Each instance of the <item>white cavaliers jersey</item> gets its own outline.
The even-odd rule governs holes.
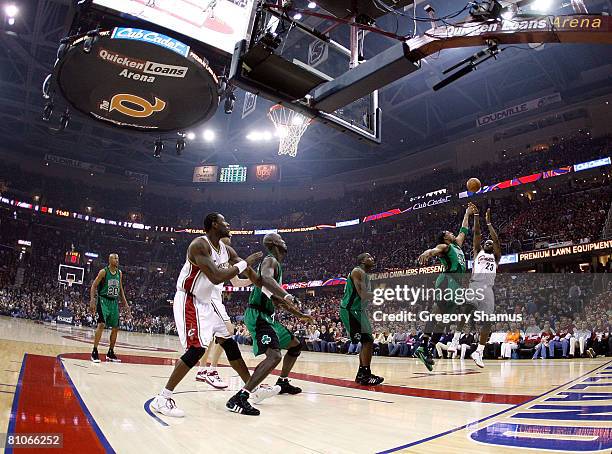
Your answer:
[[[473,263],[472,276],[471,281],[482,283],[493,286],[495,279],[498,265],[494,254],[490,253],[486,253],[482,248],[478,253]]]
[[[195,296],[196,300],[203,302],[222,302],[223,283],[215,285],[200,271],[199,267],[191,263],[188,257],[180,273],[177,282],[177,291],[182,291]],[[219,248],[217,251],[206,236],[201,236],[209,243],[211,250],[211,258],[215,265],[220,269],[225,269],[229,267],[229,254],[223,241],[219,243]]]

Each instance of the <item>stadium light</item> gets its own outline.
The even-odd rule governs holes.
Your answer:
[[[161,154],[164,146],[163,141],[159,138],[155,141],[154,146],[154,152],[153,154],[154,158],[161,158]]]
[[[194,140],[196,136],[195,137],[195,133],[191,132],[189,132],[188,134],[187,132],[186,138],[189,140]]]
[[[204,140],[208,142],[212,142],[215,138],[215,134],[213,130],[208,129],[203,132],[203,136]]]
[[[272,139],[273,135],[270,131],[251,131],[246,137],[248,140],[253,141],[268,141]]]
[[[13,19],[18,15],[19,11],[18,7],[14,4],[9,4],[4,7],[6,16],[10,19],[12,18]]]
[[[183,137],[179,137],[181,138],[177,139],[176,146],[175,151],[176,149],[176,154],[177,156],[181,156],[185,148],[186,144],[185,140]]]
[[[312,1],[308,3],[308,7],[309,9],[313,9],[317,7],[317,6],[316,2]]]
[[[303,18],[302,14],[298,12],[299,13],[296,13],[293,17],[294,20],[301,20]]]
[[[552,1],[550,0],[535,0],[531,5],[532,10],[536,10],[541,12],[545,12],[549,10],[551,6]]]

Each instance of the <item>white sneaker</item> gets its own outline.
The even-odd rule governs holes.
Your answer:
[[[197,372],[196,375],[196,381],[199,381],[206,382],[206,376],[208,372],[208,368],[206,368],[200,367]]]
[[[161,395],[157,395],[150,404],[150,408],[159,413],[165,416],[174,417],[180,418],[185,416],[185,412],[182,410],[177,408],[175,402],[172,398],[167,398]]]
[[[248,399],[251,404],[257,404],[266,399],[274,396],[279,394],[282,388],[278,385],[270,386],[271,385],[262,384],[255,389],[250,395],[249,399]]]
[[[196,379],[200,381],[204,381],[216,389],[224,389],[228,387],[228,384],[224,382],[222,378],[218,374],[216,370],[212,370],[205,373],[196,377]],[[203,376],[203,380],[199,377]]]
[[[484,368],[484,364],[482,359],[482,355],[481,352],[477,351],[474,351],[471,355],[471,357],[479,368]]]

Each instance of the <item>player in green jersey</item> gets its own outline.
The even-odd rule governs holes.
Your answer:
[[[462,247],[469,229],[469,218],[478,211],[475,205],[470,202],[466,210],[460,230],[456,237],[451,231],[441,231],[437,238],[437,246],[422,253],[418,259],[418,263],[422,266],[426,265],[432,257],[438,257],[444,267],[444,271],[437,278],[435,284],[436,288],[456,290],[462,287],[462,276],[466,273],[467,265]],[[434,322],[427,322],[423,333],[421,346],[415,350],[415,354],[425,365],[429,371],[433,370],[434,361],[428,347],[429,341],[434,331]],[[436,301],[432,313],[447,313],[456,309],[453,301]]]
[[[370,368],[373,352],[373,342],[372,329],[366,313],[366,307],[372,296],[369,274],[374,269],[375,259],[368,253],[362,253],[357,258],[357,265],[351,272],[347,278],[339,312],[341,320],[353,344],[361,341],[361,349],[359,357],[360,363],[355,382],[365,386],[376,386],[383,382],[384,378],[372,374]]]
[[[301,389],[290,384],[288,376],[301,352],[301,344],[290,331],[279,322],[275,320],[275,310],[277,306],[289,312],[300,319],[308,323],[314,322],[311,316],[301,313],[296,305],[300,302],[290,294],[283,299],[270,295],[260,287],[254,287],[250,295],[248,305],[244,315],[244,321],[253,339],[253,351],[256,356],[265,354],[266,358],[256,367],[243,389],[250,393],[260,384],[282,360],[281,349],[286,349],[287,353],[284,357],[281,373],[276,385],[280,386],[280,394],[300,394]],[[265,279],[273,279],[280,286],[282,282],[282,268],[281,263],[287,253],[287,247],[285,242],[279,234],[271,233],[264,236],[263,243],[268,252],[258,267],[257,274]],[[242,390],[227,402],[226,406],[231,409],[239,397]]]
[[[108,352],[106,356],[106,361],[117,362],[121,362],[114,352],[114,348],[117,337],[119,321],[119,315],[118,300],[120,300],[125,312],[129,317],[130,311],[129,306],[126,299],[122,283],[122,273],[119,269],[119,255],[114,253],[109,255],[109,264],[98,272],[97,276],[90,288],[90,308],[93,313],[97,313],[98,317],[98,322],[97,329],[95,333],[94,346],[91,355],[91,361],[96,363],[100,362],[98,351],[98,345],[105,327],[111,327],[110,343]]]

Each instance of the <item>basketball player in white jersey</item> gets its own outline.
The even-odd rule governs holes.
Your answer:
[[[219,344],[213,342],[206,351],[201,361],[201,366],[196,375],[196,381],[204,382],[216,389],[221,390],[226,389],[228,385],[217,372],[217,368],[220,357],[223,350]],[[240,279],[237,277],[231,280],[234,287],[247,287],[253,284],[249,279]],[[225,243],[227,246],[231,246],[231,238],[221,238],[221,242]],[[234,325],[230,322],[228,325],[228,333],[234,333]],[[257,402],[251,400],[252,404]],[[210,366],[207,365],[210,359]],[[278,390],[280,393],[280,386]],[[266,385],[261,385],[265,387]]]
[[[253,253],[245,260],[240,259],[233,248],[220,240],[230,236],[229,224],[221,214],[211,213],[204,219],[204,228],[206,235],[198,237],[192,241],[188,249],[186,261],[180,273],[173,305],[175,323],[180,340],[185,352],[178,361],[164,388],[150,403],[151,409],[166,416],[183,417],[185,412],[177,408],[172,396],[174,389],[190,370],[200,361],[211,341],[219,343],[224,350],[230,364],[246,384],[250,378],[250,373],[243,359],[238,346],[228,328],[231,324],[222,301],[223,284],[244,272],[254,285],[263,288],[265,293],[292,302],[296,299],[280,287],[276,281],[259,275],[250,267],[261,259],[262,252]],[[247,400],[251,397],[251,393],[245,393],[243,401],[239,402],[238,406],[249,412],[255,411]],[[268,392],[269,388],[261,391]]]
[[[486,217],[486,221],[490,237],[481,247],[481,231],[479,217],[479,213],[475,213],[474,222],[474,228],[473,249],[474,259],[470,287],[476,291],[477,296],[471,304],[474,308],[473,311],[481,311],[487,314],[494,314],[495,308],[493,288],[495,280],[498,265],[501,258],[501,247],[497,233],[493,227],[491,221],[491,210],[487,208]],[[484,364],[482,358],[485,344],[490,334],[491,328],[490,322],[480,321],[481,327],[478,347],[471,355],[477,366],[483,368]]]

